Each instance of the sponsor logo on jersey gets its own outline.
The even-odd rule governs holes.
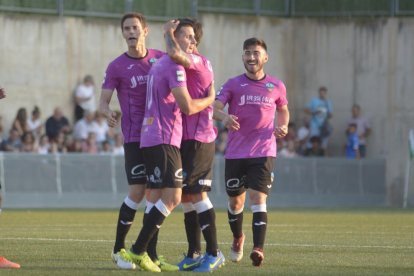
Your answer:
[[[185,81],[185,71],[181,70],[177,70],[176,73],[177,77],[177,81],[181,81],[179,82]]]
[[[275,103],[274,99],[270,97],[258,95],[242,95],[238,104],[239,106],[255,104],[256,105],[270,105]]]
[[[138,86],[139,85],[143,85],[147,84],[148,79],[148,75],[140,75],[136,76],[133,76],[131,79],[131,81],[130,88],[134,88]]]

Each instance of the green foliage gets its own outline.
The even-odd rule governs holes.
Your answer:
[[[251,214],[246,207],[244,222],[244,230],[246,234],[245,257],[239,264],[229,262],[215,274],[222,275],[414,275],[414,213],[411,209],[407,211],[393,210],[281,210],[269,211],[264,266],[257,268],[252,266],[248,256],[252,247]],[[4,210],[0,217],[0,253],[9,259],[21,264],[22,268],[18,270],[1,270],[0,275],[120,275],[142,273],[149,276],[149,273],[121,271],[115,267],[110,258],[115,232],[116,222],[118,214],[116,210],[60,210],[56,211],[46,210],[25,211],[21,210]],[[178,209],[167,219],[160,231],[158,252],[172,262],[179,262],[186,249],[186,242],[182,211]],[[227,257],[232,239],[227,220],[226,212],[217,211],[217,227],[219,246]],[[127,238],[127,246],[131,245],[135,239],[141,225],[142,217],[142,209],[136,215],[134,224]],[[173,275],[188,275],[188,273],[173,273]]]

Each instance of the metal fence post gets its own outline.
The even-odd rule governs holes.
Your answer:
[[[133,7],[133,3],[132,0],[125,0],[124,9],[125,13],[131,12]]]
[[[191,17],[196,18],[198,17],[198,0],[192,0],[191,3],[191,7],[190,14],[191,12]]]
[[[56,0],[57,10],[58,17],[59,16],[63,16],[64,6],[63,1],[65,0]]]
[[[392,17],[396,15],[396,10],[397,4],[399,0],[391,0],[389,1],[390,9],[390,16],[392,16]]]

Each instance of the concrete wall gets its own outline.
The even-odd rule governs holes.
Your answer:
[[[270,59],[267,65],[267,72],[277,76],[286,83],[292,118],[299,125],[303,116],[303,106],[316,94],[319,86],[324,85],[328,87],[328,96],[332,99],[334,107],[333,122],[335,129],[330,145],[330,154],[341,155],[342,146],[345,141],[344,131],[352,103],[360,103],[364,114],[371,122],[373,133],[369,140],[368,157],[387,158],[387,183],[390,204],[400,204],[407,154],[407,134],[409,129],[414,127],[414,18],[298,19],[279,18],[201,14],[205,34],[200,49],[212,62],[215,72],[217,89],[227,78],[243,73],[241,58],[241,45],[245,38],[256,36],[264,38],[268,44]],[[8,100],[0,102],[0,115],[4,117],[6,132],[18,108],[22,106],[31,110],[34,104],[40,105],[44,119],[48,117],[56,105],[62,106],[71,119],[73,110],[72,90],[85,74],[93,74],[99,88],[107,63],[126,49],[122,39],[118,20],[107,20],[0,13],[0,85],[7,88]],[[147,46],[164,49],[160,23],[150,22],[150,33]],[[410,180],[410,197],[414,198],[414,181]]]

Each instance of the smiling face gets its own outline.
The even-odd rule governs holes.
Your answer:
[[[182,51],[189,54],[193,53],[194,50],[197,42],[195,38],[195,35],[193,27],[189,26],[183,26],[178,30],[177,30],[175,34],[175,38],[180,47]]]
[[[128,46],[128,48],[136,48],[140,45],[145,45],[145,39],[148,33],[148,29],[147,27],[143,27],[139,19],[134,17],[130,17],[132,18],[128,18],[123,21],[122,30],[122,34]]]
[[[247,47],[244,50],[242,57],[243,62],[248,76],[252,78],[256,77],[260,77],[264,74],[263,69],[264,65],[268,60],[268,55],[266,51],[262,46],[256,45],[251,45]]]

